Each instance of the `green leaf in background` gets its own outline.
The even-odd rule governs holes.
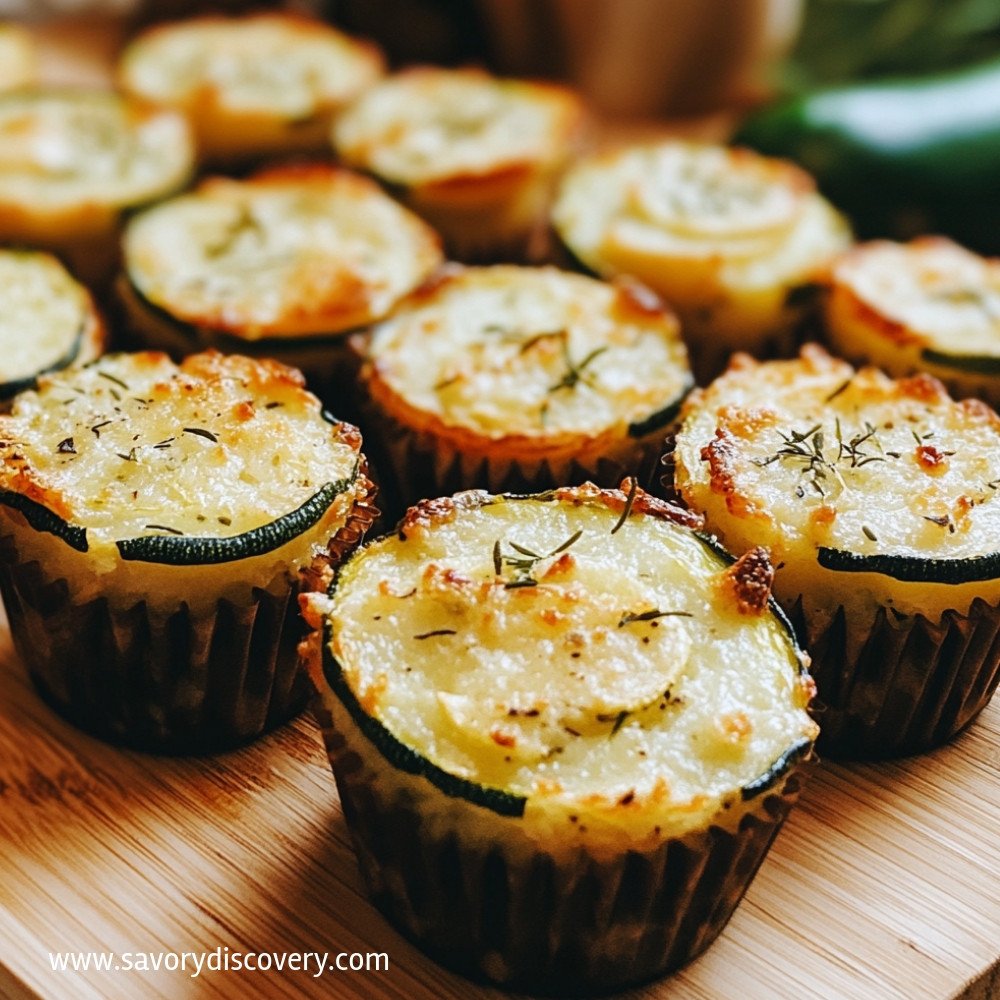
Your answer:
[[[804,19],[798,42],[787,61],[779,68],[777,83],[782,91],[800,92],[826,85],[888,76],[929,74],[965,65],[1000,53],[1000,0],[805,0]]]

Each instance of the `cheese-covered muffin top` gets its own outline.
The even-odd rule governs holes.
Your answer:
[[[427,225],[382,192],[374,182],[348,171],[317,165],[274,168],[242,181],[210,177],[191,192],[159,204],[130,220],[124,239],[125,266],[130,281],[144,299],[184,323],[221,330],[246,339],[339,333],[383,317],[401,297],[418,285],[441,260],[438,238]]]
[[[344,568],[329,600],[314,596],[306,611],[315,623],[325,616],[328,677],[353,714],[369,716],[432,766],[426,773],[463,795],[472,785],[526,799],[525,823],[556,824],[563,837],[627,830],[630,836],[660,838],[705,826],[773,779],[795,754],[807,752],[817,729],[805,711],[812,689],[788,629],[768,608],[768,560],[758,551],[734,566],[690,529],[698,519],[637,491],[602,491],[591,485],[528,498],[498,498],[474,491],[412,507],[396,533],[367,547]]]
[[[37,64],[38,60],[35,42],[29,32],[15,24],[0,22],[0,90],[14,89],[32,84],[36,81],[38,68]]]
[[[257,529],[297,509],[332,484],[342,484],[356,474],[359,438],[323,418],[319,401],[305,389],[301,374],[277,363],[209,352],[191,356],[178,365],[162,353],[111,354],[86,367],[41,378],[38,389],[16,396],[10,415],[0,416],[0,490],[22,496],[86,533],[90,545],[150,535],[222,539]],[[320,513],[333,503],[335,491],[329,491]]]
[[[88,291],[73,279],[57,259],[46,252],[0,250],[0,396],[5,385],[15,385],[40,373],[59,369],[83,360],[91,360],[100,349],[103,339],[103,325]]]
[[[905,348],[910,346],[929,347],[951,355],[1000,356],[1000,260],[984,258],[943,237],[923,237],[904,244],[882,241],[861,244],[842,256],[832,268],[829,319],[835,323],[851,322],[863,325],[867,334]]]
[[[312,116],[348,103],[379,78],[384,70],[381,56],[374,46],[356,41],[320,21],[288,14],[261,13],[237,17],[206,16],[154,27],[136,38],[123,53],[119,75],[122,88],[146,99],[170,105],[190,105],[195,112],[204,103],[241,115],[271,115],[290,121],[308,121]]]
[[[759,543],[768,546],[776,563],[814,564],[822,547],[864,556],[881,555],[920,560],[965,560],[974,575],[982,557],[996,552],[1000,529],[1000,416],[978,400],[953,401],[938,381],[924,374],[894,381],[874,368],[855,369],[811,345],[795,360],[757,363],[745,355],[736,357],[728,372],[686,403],[676,446],[676,482],[684,498],[735,551]],[[983,563],[988,579],[997,574]]]
[[[666,268],[687,264],[694,269],[667,276],[680,301],[705,282],[704,268],[709,268],[722,286],[763,287],[792,275],[806,273],[846,244],[849,234],[842,220],[816,192],[813,180],[795,165],[744,150],[672,140],[595,155],[576,164],[565,177],[552,215],[557,229],[569,248],[589,266],[602,273],[631,273],[660,289]]]
[[[41,216],[76,208],[98,210],[136,205],[172,191],[184,182],[193,166],[193,145],[187,121],[176,112],[160,109],[109,92],[22,90],[0,96],[0,205],[5,213],[16,212]],[[0,216],[0,236],[4,224]]]
[[[394,411],[419,411],[420,419],[433,418],[448,427],[461,428],[487,438],[512,437],[544,438],[566,433],[601,433],[614,429],[624,436],[629,428],[678,403],[692,382],[676,318],[648,291],[632,283],[611,284],[549,268],[503,266],[449,269],[412,295],[391,317],[375,329],[368,346],[373,396]]]
[[[333,144],[346,161],[400,185],[416,185],[470,181],[521,169],[546,168],[565,159],[582,119],[582,104],[572,92],[550,84],[495,78],[480,70],[419,67],[393,75],[364,94],[335,124]]]

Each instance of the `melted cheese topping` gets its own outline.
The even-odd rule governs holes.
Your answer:
[[[679,399],[691,382],[676,319],[643,290],[624,285],[617,287],[555,270],[498,266],[454,271],[438,283],[415,294],[401,310],[375,330],[368,351],[378,380],[407,405],[433,415],[448,426],[466,428],[491,439],[516,435],[543,437],[561,432],[599,433],[611,428],[627,435],[629,424],[649,417]]]
[[[86,368],[41,379],[39,390],[17,396],[10,416],[0,417],[1,488],[28,496],[70,523],[87,528],[89,539],[97,542],[150,535],[184,535],[219,538],[237,535],[270,522],[296,509],[326,484],[352,477],[358,451],[321,417],[319,400],[304,390],[301,375],[276,363],[208,353],[191,356],[178,367],[163,354],[111,355]]]
[[[37,54],[34,40],[28,32],[15,25],[0,23],[0,90],[14,89],[35,83],[37,75]]]
[[[323,167],[273,169],[245,181],[209,179],[192,192],[161,204],[134,218],[127,228],[124,245],[126,267],[133,284],[147,300],[183,322],[215,328],[252,340],[265,336],[327,334],[345,331],[384,316],[401,297],[417,286],[442,259],[436,237],[424,223],[381,192],[375,183],[349,172]]]
[[[634,147],[591,158],[574,167],[565,178],[552,217],[566,244],[591,267],[604,274],[632,273],[679,304],[706,298],[720,289],[752,289],[802,281],[846,245],[849,235],[841,219],[815,191],[812,179],[788,162],[768,159],[748,151],[670,141],[651,146]]]
[[[57,260],[48,254],[0,250],[0,383],[19,380],[75,360],[78,348],[82,349],[85,331],[95,320],[92,302],[86,290],[74,280]]]
[[[915,344],[958,355],[1000,356],[1000,261],[985,259],[944,238],[925,238],[906,244],[877,241],[859,246],[838,261],[832,272],[833,297],[845,296],[853,302],[852,317],[863,324],[868,336],[905,346]],[[827,313],[837,327],[841,313],[835,303]]]
[[[0,200],[40,214],[81,206],[121,207],[135,204],[160,196],[181,185],[193,166],[192,136],[183,117],[171,111],[151,109],[108,92],[22,91],[0,98]]]
[[[340,119],[334,129],[334,143],[341,157],[395,183],[414,185],[485,176],[521,165],[546,166],[561,162],[568,154],[568,143],[579,124],[582,112],[579,100],[570,92],[556,86],[493,78],[481,71],[420,68],[395,75],[367,92]]]
[[[381,75],[383,62],[375,49],[351,39],[323,23],[299,17],[266,14],[234,18],[198,18],[151,29],[131,44],[122,59],[121,84],[130,92],[160,103],[197,105],[206,100],[235,114],[268,114],[295,122],[342,105],[353,99]]]
[[[758,364],[743,356],[728,372],[686,405],[686,415],[677,442],[677,482],[692,508],[705,512],[709,525],[736,552],[755,544],[769,545],[775,563],[814,565],[819,545],[865,555],[884,554],[956,560],[995,552],[1000,534],[1000,417],[979,401],[952,402],[940,384],[927,375],[894,381],[872,368],[857,370],[813,347],[796,360]]]
[[[703,823],[801,738],[816,732],[804,709],[810,691],[784,627],[770,614],[740,615],[723,583],[727,564],[686,528],[636,510],[615,534],[623,493],[613,505],[594,498],[599,490],[562,490],[559,499],[462,504],[457,513],[422,523],[405,522],[402,531],[370,546],[343,571],[329,610],[333,652],[360,704],[402,742],[451,774],[529,797],[529,819],[533,807],[616,813],[623,823],[641,822],[678,832]]]

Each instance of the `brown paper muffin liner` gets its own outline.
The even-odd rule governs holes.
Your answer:
[[[370,401],[364,404],[361,423],[366,432],[365,445],[379,477],[381,503],[386,519],[393,523],[414,503],[422,499],[446,496],[465,489],[484,489],[494,493],[532,493],[591,481],[604,488],[616,488],[626,475],[636,478],[640,487],[651,491],[660,472],[659,462],[670,421],[640,437],[623,438],[612,453],[552,458],[529,455],[521,459],[462,452],[435,434],[406,426],[384,412],[375,412]]]
[[[21,563],[13,536],[0,537],[0,587],[16,649],[41,695],[61,714],[80,728],[110,741],[153,752],[185,754],[214,752],[239,746],[294,717],[307,703],[310,685],[298,665],[296,647],[306,629],[298,613],[296,580],[277,595],[255,587],[244,602],[220,599],[205,613],[193,613],[186,603],[166,613],[153,610],[143,601],[124,606],[103,597],[84,603],[73,601],[66,579],[52,576],[37,562]],[[357,503],[319,561],[335,566],[359,544],[377,512],[365,498]]]
[[[789,609],[789,617],[813,661],[810,671],[818,687],[817,720],[822,728],[818,748],[830,756],[859,759],[893,757],[921,752],[943,744],[972,721],[987,704],[1000,681],[1000,608],[977,598],[966,615],[949,609],[937,624],[920,615],[903,616],[881,607],[853,659],[848,654],[848,618],[841,606],[826,627],[816,628],[807,621],[800,598]]]
[[[615,856],[598,856],[582,847],[552,855],[528,839],[513,820],[464,801],[457,805],[457,823],[430,822],[420,807],[425,792],[395,781],[391,768],[342,711],[335,721],[322,706],[317,712],[361,870],[373,901],[396,928],[442,964],[471,978],[537,994],[571,996],[604,994],[652,979],[693,959],[719,935],[747,889],[799,791],[802,772],[789,773],[758,800],[732,833],[715,826],[680,839],[668,839],[652,850],[623,850]],[[423,779],[431,795],[444,796]]]

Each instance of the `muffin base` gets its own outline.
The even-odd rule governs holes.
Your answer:
[[[818,748],[829,756],[850,759],[878,759],[919,753],[945,743],[976,718],[989,701],[1000,682],[1000,608],[976,598],[966,615],[949,609],[937,625],[921,615],[900,616],[881,607],[853,657],[849,655],[848,615],[841,606],[826,626],[819,629],[808,625],[800,597],[789,609],[789,617],[812,660],[810,671],[818,688],[817,718],[821,726]]]
[[[511,989],[556,996],[598,995],[639,984],[679,967],[703,952],[721,931],[747,889],[799,791],[802,773],[793,771],[757,801],[732,832],[715,826],[683,838],[667,839],[652,849],[619,851],[608,857],[579,846],[548,853],[517,828],[518,821],[456,799],[446,820],[427,818],[419,800],[426,795],[442,797],[425,779],[397,775],[366,740],[341,705],[335,718],[320,704],[317,712],[361,870],[373,901],[396,928],[441,963],[473,979],[490,981]]]
[[[166,610],[151,609],[147,601],[125,604],[103,597],[83,603],[74,601],[66,578],[53,577],[37,562],[20,562],[14,536],[0,537],[0,591],[6,608],[15,648],[42,696],[57,711],[80,728],[109,741],[152,752],[175,754],[202,754],[234,748],[291,719],[306,706],[310,685],[298,665],[296,649],[306,630],[298,612],[296,580],[277,594],[254,587],[244,601],[221,600],[196,614],[186,603]],[[344,525],[305,574],[307,579],[340,561],[359,544],[378,513],[368,501],[374,490],[369,483],[367,497],[356,502]]]

